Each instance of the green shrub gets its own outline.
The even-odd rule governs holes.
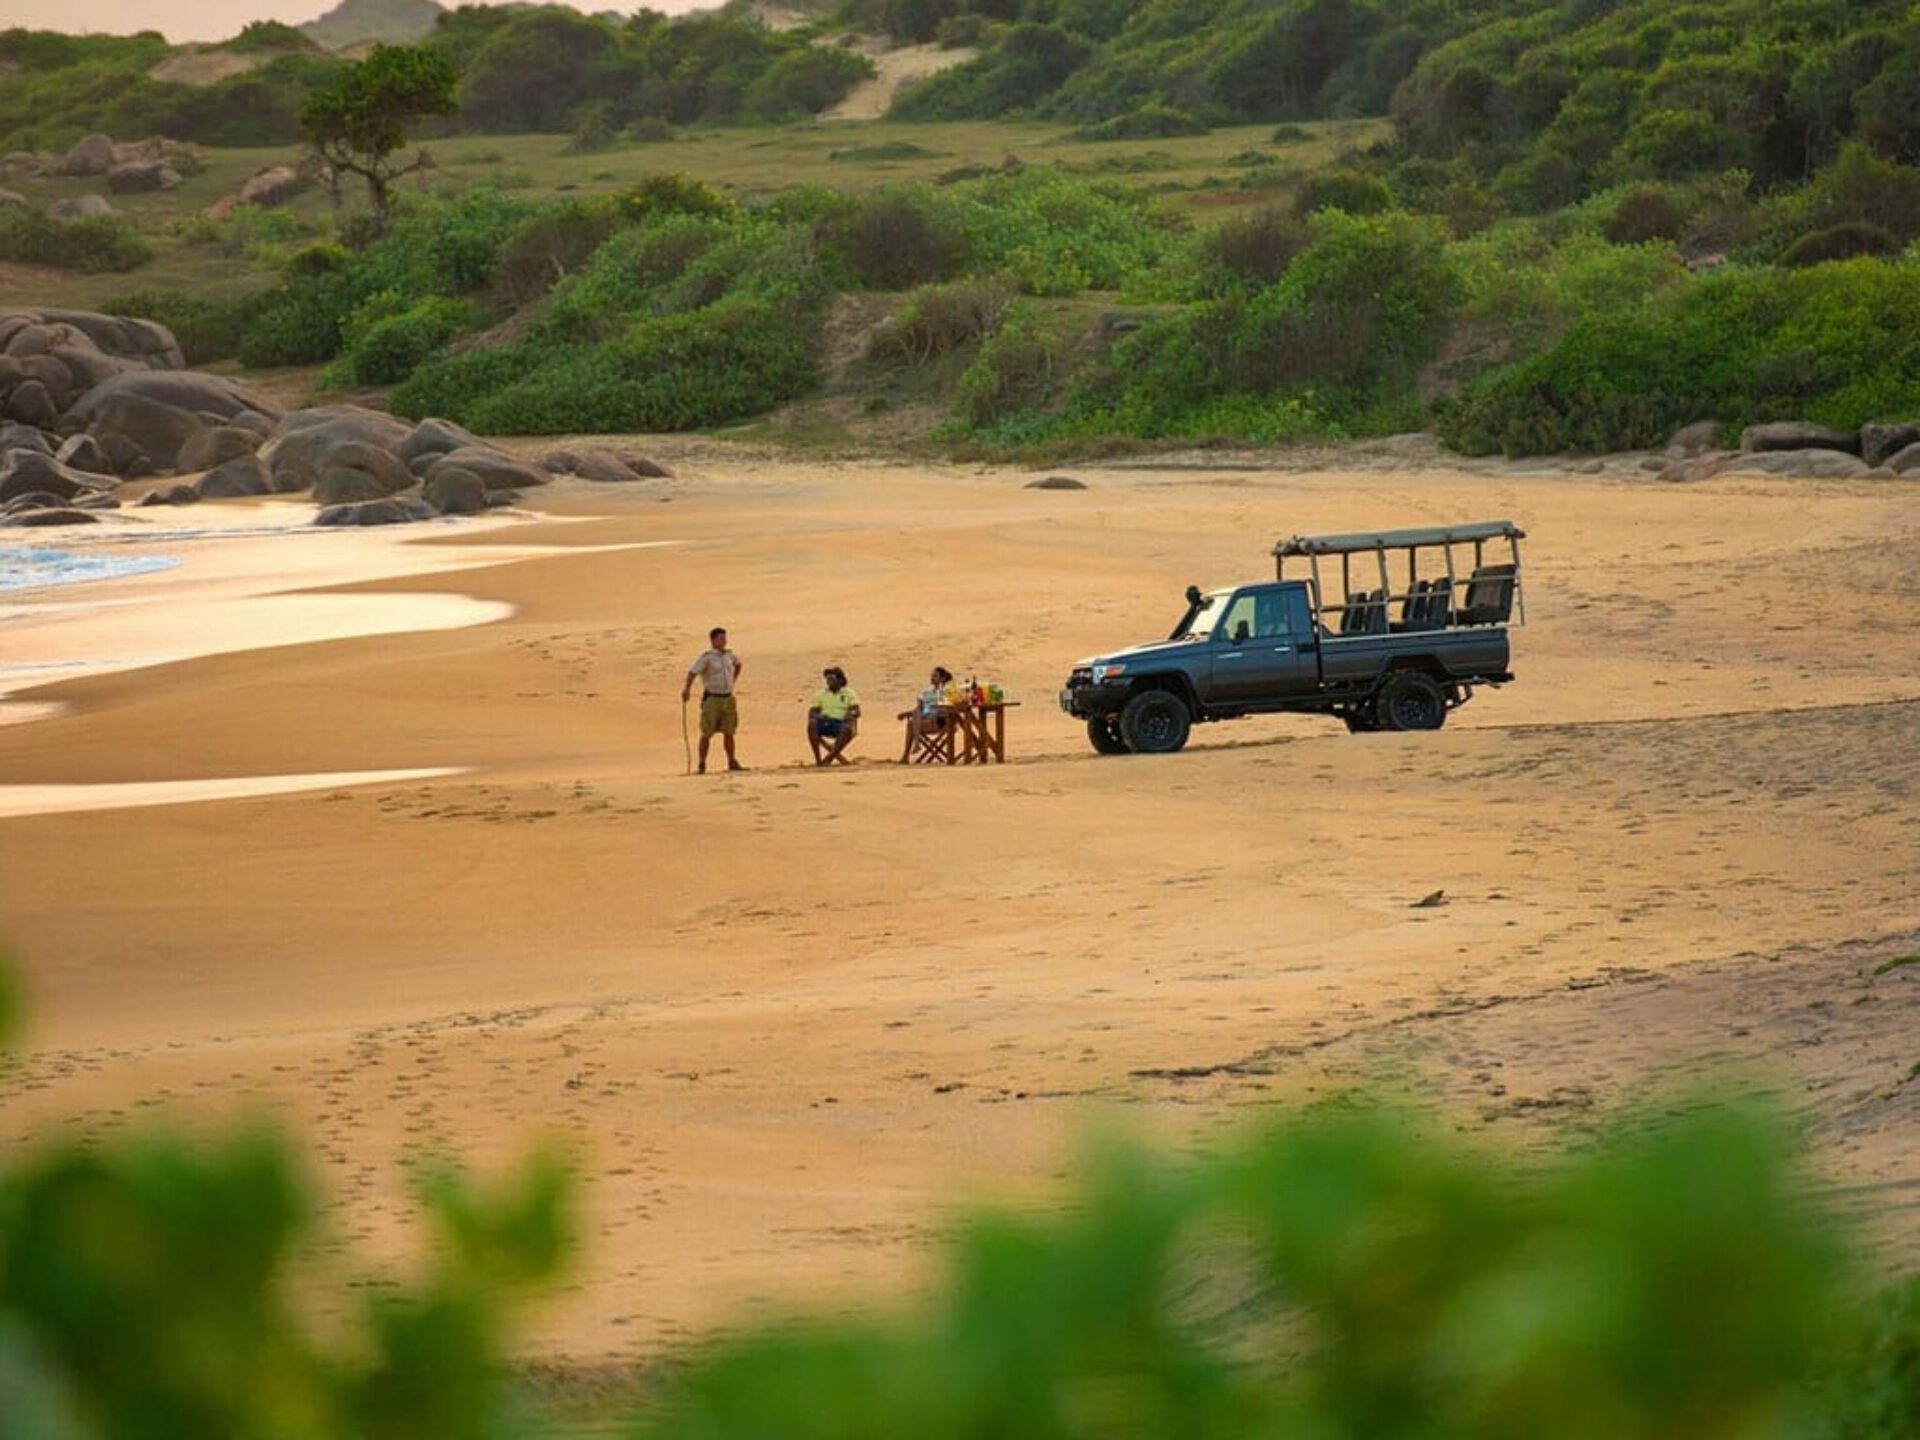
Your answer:
[[[1895,255],[1901,248],[1900,241],[1883,227],[1863,221],[1849,221],[1800,237],[1780,255],[1780,264],[1790,267],[1801,267],[1863,256]]]
[[[1226,220],[1200,238],[1197,248],[1201,291],[1210,295],[1238,289],[1261,289],[1276,282],[1299,253],[1311,242],[1307,226],[1292,210],[1271,206]]]
[[[1331,169],[1310,176],[1302,185],[1295,199],[1296,212],[1303,218],[1323,209],[1339,210],[1351,215],[1377,215],[1396,207],[1391,189],[1384,181],[1375,176],[1347,169]]]
[[[1607,240],[1620,245],[1638,245],[1658,240],[1675,241],[1687,230],[1688,218],[1684,210],[1666,190],[1638,186],[1619,196],[1601,225]]]
[[[178,291],[141,291],[108,298],[100,307],[108,313],[152,320],[165,326],[175,335],[189,365],[200,366],[238,356],[245,331],[272,301],[271,292],[251,292],[211,301]]]
[[[1158,102],[1151,102],[1136,109],[1074,132],[1077,138],[1093,141],[1169,138],[1208,133],[1209,126],[1186,112]]]
[[[238,357],[245,366],[261,368],[318,364],[336,357],[341,347],[345,325],[356,299],[349,276],[342,273],[294,277],[278,292],[266,299],[241,336]]]
[[[1087,290],[1125,290],[1162,283],[1162,269],[1182,248],[1170,223],[1155,213],[1147,195],[1042,170],[992,176],[954,186],[948,191],[959,203],[966,253],[974,270],[1005,275],[1025,294],[1063,297]]]
[[[854,86],[878,73],[870,59],[856,51],[824,46],[804,46],[785,53],[746,88],[739,107],[746,118],[775,122],[818,113],[841,101]]]
[[[1065,376],[1067,357],[1062,342],[1029,312],[1016,311],[987,338],[975,360],[964,370],[957,385],[957,414],[970,426],[985,427],[1018,412],[1038,410],[1053,401]]]
[[[843,208],[822,216],[814,227],[814,241],[824,262],[860,289],[893,290],[944,280],[956,272],[964,255],[964,240],[950,207],[924,187],[887,187],[852,200]]]
[[[0,259],[91,274],[127,272],[151,261],[155,252],[145,239],[122,222],[109,216],[56,220],[40,210],[0,207]]]
[[[1012,292],[1003,281],[973,279],[915,289],[898,311],[875,329],[868,344],[869,358],[917,366],[968,344],[977,343],[995,333],[1012,302]]]
[[[473,315],[470,303],[441,297],[429,297],[402,311],[366,320],[351,339],[341,359],[340,369],[344,379],[360,385],[393,385],[405,380],[418,366],[471,326]]]
[[[1920,387],[1920,270],[1895,260],[1856,259],[1797,270],[1728,266],[1653,297],[1645,305],[1589,313],[1544,353],[1493,372],[1471,386],[1439,415],[1442,438],[1467,453],[1529,454],[1630,449],[1658,445],[1679,425],[1709,414],[1735,425],[1798,418],[1845,428],[1908,416]]]
[[[651,175],[616,195],[616,207],[624,222],[635,223],[670,215],[685,215],[724,219],[739,214],[739,205],[711,185],[680,172],[664,172]]]
[[[615,107],[609,100],[595,100],[579,107],[572,114],[567,148],[569,152],[582,154],[595,153],[611,148],[618,138]]]
[[[673,126],[663,118],[656,116],[642,116],[629,124],[625,131],[626,138],[637,143],[666,143],[676,138]]]
[[[492,265],[490,292],[506,307],[518,308],[537,300],[563,279],[582,269],[615,229],[617,216],[611,204],[597,200],[568,202],[537,213],[520,222],[504,240]]]

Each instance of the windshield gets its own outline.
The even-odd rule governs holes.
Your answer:
[[[1175,640],[1188,639],[1204,639],[1210,636],[1221,617],[1234,592],[1222,591],[1208,596],[1191,612],[1186,621],[1169,639]]]

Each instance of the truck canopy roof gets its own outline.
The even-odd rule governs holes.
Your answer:
[[[1337,554],[1500,539],[1524,539],[1524,532],[1510,521],[1499,520],[1448,526],[1377,532],[1292,537],[1278,542],[1272,552],[1277,557]]]

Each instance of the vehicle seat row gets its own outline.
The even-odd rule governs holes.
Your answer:
[[[1340,633],[1346,635],[1382,634],[1388,632],[1387,593],[1383,588],[1367,592],[1351,592],[1341,614]]]
[[[1517,576],[1517,564],[1480,565],[1473,572],[1466,590],[1464,603],[1456,614],[1457,623],[1471,625],[1508,623],[1512,614]]]
[[[1453,582],[1450,577],[1434,581],[1414,580],[1403,603],[1401,622],[1397,628],[1404,631],[1417,631],[1444,628],[1449,622],[1452,603]]]

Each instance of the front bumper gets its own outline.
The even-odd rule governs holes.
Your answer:
[[[1124,706],[1130,693],[1124,684],[1096,684],[1076,677],[1060,692],[1059,699],[1062,711],[1077,718],[1088,719],[1117,714]]]

